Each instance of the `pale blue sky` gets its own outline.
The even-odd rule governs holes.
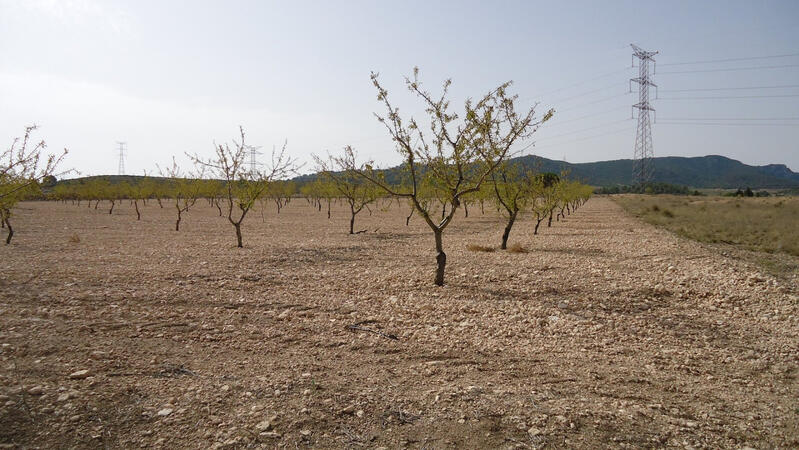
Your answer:
[[[475,97],[509,79],[524,103],[556,108],[555,118],[541,129],[528,153],[576,162],[629,158],[633,152],[634,126],[629,105],[637,101],[637,94],[626,94],[632,70],[629,43],[660,51],[655,81],[661,89],[653,135],[655,156],[723,154],[750,164],[784,163],[799,171],[799,119],[799,101],[799,86],[799,76],[799,1],[677,2],[673,1],[498,2],[346,1],[336,2],[178,1],[0,0],[0,138],[8,143],[33,121],[52,148],[69,147],[67,165],[87,174],[117,173],[116,141],[128,141],[127,173],[150,171],[187,151],[207,156],[213,152],[213,141],[229,141],[243,124],[251,143],[269,149],[287,139],[290,154],[309,162],[311,153],[337,152],[346,143],[384,166],[399,163],[398,154],[371,113],[381,110],[369,80],[370,70],[378,71],[394,102],[406,113],[420,113],[401,81],[417,65],[428,88],[435,91],[445,77],[453,78],[452,102],[459,107],[466,95]],[[685,65],[666,64],[776,55],[792,56]],[[666,72],[754,68],[758,69],[681,73]],[[672,91],[711,88],[737,88],[720,91]],[[769,120],[716,121],[737,118]]]

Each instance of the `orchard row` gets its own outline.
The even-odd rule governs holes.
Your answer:
[[[405,78],[405,88],[421,103],[426,115],[423,119],[402,116],[389,100],[388,90],[381,84],[378,74],[372,72],[371,79],[384,112],[375,116],[386,129],[402,159],[399,169],[377,170],[372,161],[362,161],[349,145],[339,155],[315,156],[317,173],[313,180],[298,186],[287,179],[299,169],[296,161],[286,155],[286,146],[272,154],[271,161],[262,171],[248,167],[246,156],[252,148],[246,142],[243,127],[233,144],[215,144],[213,156],[188,155],[193,163],[192,172],[183,172],[174,161],[171,166],[160,169],[162,178],[142,177],[135,182],[113,184],[101,178],[89,179],[82,183],[58,183],[46,194],[51,199],[94,202],[95,209],[101,200],[109,201],[109,214],[120,199],[131,199],[140,219],[139,202],[171,198],[176,212],[175,230],[179,230],[183,215],[202,197],[212,203],[234,228],[238,247],[243,247],[241,224],[257,202],[274,201],[279,209],[296,195],[301,194],[318,209],[338,199],[348,203],[351,214],[349,232],[355,234],[355,216],[379,199],[405,200],[412,211],[405,224],[415,213],[428,225],[434,236],[436,251],[435,285],[443,285],[447,257],[443,245],[443,234],[462,206],[468,215],[468,206],[492,201],[507,217],[500,247],[504,249],[518,215],[527,210],[536,217],[535,233],[543,221],[552,222],[583,204],[591,195],[591,188],[566,178],[563,174],[541,173],[534,167],[525,167],[513,162],[514,146],[532,135],[555,114],[551,108],[538,118],[534,106],[517,111],[518,97],[509,93],[510,82],[504,83],[480,96],[466,100],[461,111],[452,111],[448,97],[451,80],[444,81],[440,94],[435,95],[424,89],[415,68],[412,77]],[[8,232],[7,243],[13,235],[10,219],[12,207],[21,200],[37,194],[43,185],[47,185],[65,153],[41,159],[44,143],[31,144],[31,127],[0,158],[4,162],[0,169],[0,217]]]

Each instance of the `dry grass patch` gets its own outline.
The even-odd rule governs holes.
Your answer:
[[[665,228],[679,235],[707,243],[720,243],[733,245],[743,250],[776,254],[782,253],[790,257],[799,256],[799,233],[796,225],[799,221],[799,197],[737,198],[712,196],[708,197],[693,197],[662,195],[633,195],[613,196],[614,200],[630,213],[649,223]],[[775,275],[775,271],[765,267]]]
[[[496,248],[489,246],[485,246],[477,244],[468,244],[466,248],[470,251],[477,252],[494,252]]]
[[[529,251],[520,244],[519,243],[515,243],[513,244],[512,244],[507,247],[507,251],[511,253],[528,253]]]
[[[732,244],[750,250],[768,252],[783,252],[799,257],[799,235],[796,231],[796,225],[799,221],[799,198],[791,197],[752,198],[702,197],[631,195],[625,195],[613,198],[627,211],[647,222],[666,228],[678,234],[704,242]]]

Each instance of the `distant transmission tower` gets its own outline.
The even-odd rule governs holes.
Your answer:
[[[123,142],[117,141],[117,143],[119,147],[119,158],[118,175],[124,175],[125,173],[124,161],[126,150],[126,142]]]
[[[639,77],[629,80],[639,84],[639,102],[632,107],[639,110],[633,162],[633,184],[642,185],[652,181],[654,171],[653,162],[654,155],[649,111],[656,111],[649,103],[649,86],[658,87],[653,83],[649,70],[649,61],[656,62],[652,57],[659,53],[644,50],[632,43],[633,57],[639,59]]]
[[[257,161],[257,155],[263,154],[257,151],[263,147],[259,146],[258,147],[252,146],[248,146],[248,153],[250,157],[250,169],[252,173],[256,173],[258,165],[262,165]]]

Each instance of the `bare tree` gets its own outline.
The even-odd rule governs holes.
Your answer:
[[[476,102],[469,99],[465,102],[463,117],[449,110],[448,89],[452,80],[444,81],[442,95],[437,98],[422,88],[418,76],[418,68],[414,68],[413,78],[405,78],[406,88],[422,100],[429,119],[429,135],[425,134],[417,121],[413,118],[406,122],[401,117],[398,110],[388,101],[388,92],[379,82],[377,73],[371,73],[372,82],[378,92],[378,99],[386,108],[385,115],[376,115],[392,137],[410,175],[409,190],[391,186],[379,172],[374,171],[371,163],[357,165],[354,151],[348,146],[342,159],[347,167],[379,186],[391,195],[408,198],[433,232],[435,241],[437,267],[434,283],[443,286],[447,258],[443,246],[443,232],[452,221],[463,196],[477,191],[490,175],[509,155],[511,146],[518,140],[530,136],[539,125],[551,117],[552,111],[547,112],[543,119],[535,121],[535,106],[522,113],[516,112],[515,103],[517,96],[509,95],[507,91],[512,82],[506,82],[484,95]],[[430,204],[424,205],[420,200],[420,187],[426,179],[440,193],[448,209],[439,222],[433,218]]]
[[[282,178],[291,173],[295,172],[298,167],[295,160],[285,155],[286,142],[279,152],[273,151],[270,164],[265,171],[249,170],[246,163],[246,155],[250,147],[246,145],[243,127],[240,127],[240,141],[233,141],[233,147],[227,144],[215,144],[216,157],[205,160],[196,155],[187,155],[199,166],[207,168],[225,181],[225,199],[227,203],[227,218],[235,229],[238,247],[243,247],[241,225],[248,212],[252,209],[257,199],[266,192],[271,182]]]
[[[179,231],[180,224],[182,219],[182,214],[188,211],[196,202],[200,194],[203,184],[202,176],[204,168],[200,167],[199,173],[193,174],[184,174],[173,157],[172,166],[165,169],[159,169],[162,176],[169,179],[171,185],[169,191],[174,200],[177,216],[175,227],[175,231]]]
[[[12,210],[16,204],[34,191],[39,190],[39,183],[47,177],[54,176],[56,169],[67,153],[66,148],[59,154],[43,155],[47,145],[44,140],[34,143],[31,139],[32,134],[37,128],[36,124],[25,128],[24,138],[15,138],[9,148],[0,153],[0,221],[8,230],[6,244],[10,243],[14,233],[10,220]]]
[[[334,189],[349,205],[351,214],[349,226],[349,234],[355,234],[354,227],[356,215],[370,204],[376,201],[379,197],[381,192],[377,186],[360,176],[354,171],[348,168],[346,159],[330,157],[329,155],[328,160],[323,160],[314,154],[314,158],[317,164],[317,170],[327,178]],[[354,150],[350,150],[354,154]]]

